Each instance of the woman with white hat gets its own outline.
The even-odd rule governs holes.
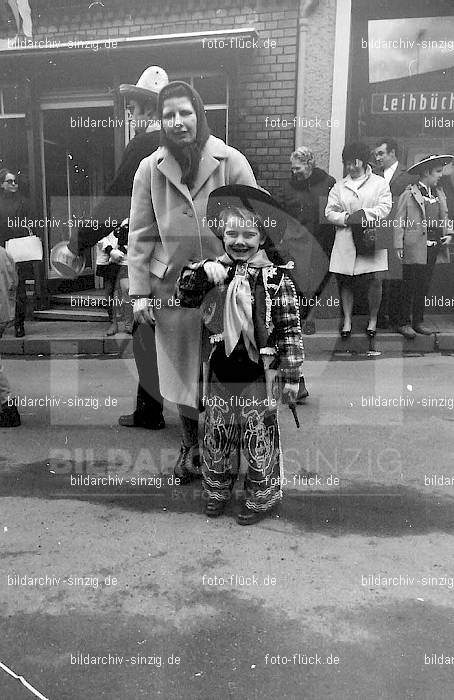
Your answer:
[[[432,334],[432,330],[424,325],[423,320],[426,296],[429,288],[436,262],[449,262],[448,245],[452,239],[452,223],[448,218],[448,209],[445,194],[438,184],[443,172],[443,167],[454,159],[454,155],[428,155],[408,169],[408,173],[418,176],[419,180],[416,184],[409,185],[400,196],[395,216],[396,224],[394,231],[394,245],[397,254],[402,263],[402,283],[400,316],[398,331],[407,339],[414,339],[417,333],[427,335]]]

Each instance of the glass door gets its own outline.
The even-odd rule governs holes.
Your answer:
[[[57,277],[49,265],[50,250],[56,243],[70,238],[71,232],[85,225],[95,228],[99,225],[93,215],[97,199],[102,195],[114,175],[114,150],[113,107],[105,105],[99,106],[80,106],[80,102],[71,107],[67,102],[62,106],[46,106],[42,111],[43,200],[45,213],[46,247],[46,265],[48,278]],[[89,277],[92,284],[95,270],[94,252],[90,250],[86,254],[86,266],[84,276]]]

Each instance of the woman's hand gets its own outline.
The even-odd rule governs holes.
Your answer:
[[[225,267],[220,263],[213,261],[208,261],[204,263],[203,267],[209,281],[215,284],[219,284],[225,281],[227,275],[227,271]]]
[[[155,325],[155,318],[153,308],[153,300],[150,298],[140,298],[134,300],[133,304],[134,322],[141,324],[146,323],[150,325]]]
[[[453,237],[452,233],[447,235],[441,236],[440,241],[442,245],[447,245],[451,244]]]

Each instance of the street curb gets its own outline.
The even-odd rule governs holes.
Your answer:
[[[419,335],[413,340],[408,340],[396,333],[380,333],[371,341],[365,334],[353,333],[348,340],[342,340],[337,332],[325,332],[303,337],[306,357],[311,360],[319,355],[346,354],[366,354],[371,351],[379,352],[384,356],[388,355],[392,356],[409,353],[433,353],[454,351],[454,332],[441,332],[428,336]],[[120,333],[112,337],[94,333],[91,338],[81,333],[75,333],[64,337],[54,338],[41,334],[23,338],[5,337],[0,340],[0,354],[20,356],[89,355],[115,355],[126,358],[133,357],[133,342],[130,334]]]

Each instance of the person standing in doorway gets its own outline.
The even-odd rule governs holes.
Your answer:
[[[383,230],[383,234],[391,241],[393,232],[392,222],[395,217],[399,197],[408,185],[412,183],[414,179],[401,164],[399,160],[400,150],[397,142],[393,139],[387,137],[380,140],[375,149],[375,156],[379,171],[390,187],[392,198],[392,209],[384,223],[391,225]],[[400,314],[401,286],[401,267],[394,254],[388,256],[388,273],[385,273],[382,286],[382,300],[379,311],[377,324],[377,328],[397,327]]]
[[[135,132],[134,138],[128,143],[115,176],[94,215],[99,225],[97,229],[82,228],[69,240],[68,249],[75,255],[80,255],[110,233],[113,228],[103,225],[106,220],[116,219],[119,225],[129,214],[130,205],[134,176],[141,161],[152,154],[158,148],[160,141],[160,123],[157,116],[157,103],[159,92],[168,82],[168,75],[160,66],[151,66],[144,71],[136,85],[120,84],[119,91],[126,99]],[[152,429],[161,429],[165,427],[162,398],[159,389],[154,328],[146,324],[135,324],[133,328],[133,351],[139,378],[135,410],[132,414],[120,416],[119,424],[124,427],[138,427]],[[110,315],[113,326],[113,310],[111,306]]]

